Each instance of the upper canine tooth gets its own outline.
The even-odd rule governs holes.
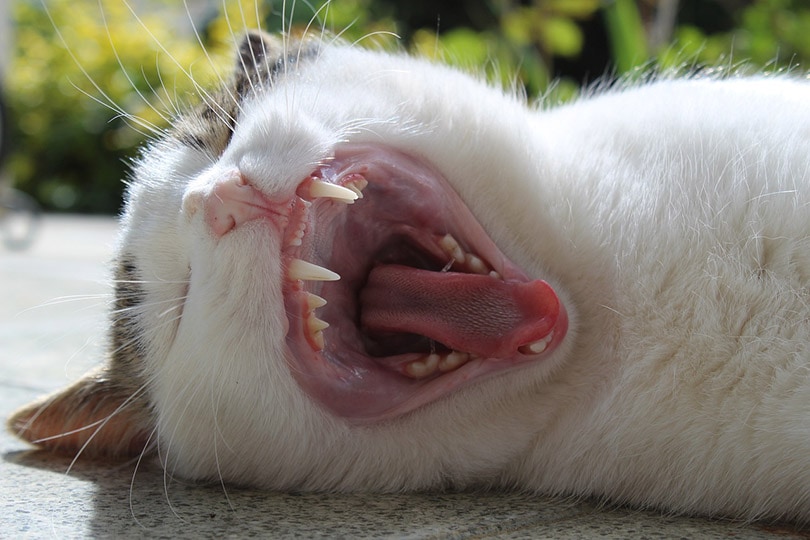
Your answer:
[[[300,259],[293,259],[289,262],[287,272],[290,279],[316,281],[336,281],[340,279],[340,275],[328,269],[308,262]]]
[[[351,189],[315,178],[312,181],[309,188],[309,193],[312,198],[329,198],[338,200],[347,203],[352,203],[359,198],[359,194]]]

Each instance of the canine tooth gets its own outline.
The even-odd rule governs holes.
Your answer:
[[[340,275],[328,269],[308,262],[300,259],[292,259],[288,266],[288,275],[291,279],[295,279],[317,281],[336,281],[340,279]]]
[[[430,355],[421,360],[411,361],[405,368],[406,374],[413,378],[419,379],[428,377],[436,372],[439,363],[440,357],[438,354],[430,354]]]
[[[335,184],[314,178],[309,188],[309,195],[314,198],[326,198],[335,199],[347,203],[352,203],[359,198],[358,194],[351,189]]]
[[[489,272],[489,274],[490,276],[497,279],[502,279],[502,276],[496,271],[493,270]]]
[[[469,354],[464,352],[454,351],[441,358],[438,364],[438,369],[443,372],[446,372],[454,370],[469,361]]]
[[[327,304],[327,301],[323,298],[319,296],[312,293],[306,293],[306,299],[307,305],[310,311],[324,306]]]

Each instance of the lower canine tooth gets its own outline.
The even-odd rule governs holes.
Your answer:
[[[288,266],[288,276],[292,279],[296,280],[327,281],[336,281],[340,279],[340,275],[327,269],[300,259],[292,259]]]

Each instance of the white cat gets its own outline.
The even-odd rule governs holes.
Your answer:
[[[156,453],[172,474],[276,489],[393,491],[486,486],[601,498],[675,511],[736,517],[810,520],[810,82],[783,77],[666,80],[616,89],[547,111],[456,71],[406,56],[252,34],[243,42],[233,83],[179,120],[169,135],[146,148],[134,171],[120,240],[109,364],[72,387],[16,412],[9,426],[22,437],[51,449],[94,456]]]

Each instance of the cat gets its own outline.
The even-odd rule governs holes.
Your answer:
[[[544,107],[448,67],[413,57],[318,40],[249,32],[239,46],[233,80],[176,120],[168,134],[148,144],[134,166],[118,243],[108,362],[73,385],[16,411],[8,421],[11,432],[48,450],[96,458],[155,455],[171,475],[279,490],[379,491],[485,488],[580,496],[677,512],[738,518],[810,521],[810,83],[794,75],[658,77],[593,93],[564,106]]]

